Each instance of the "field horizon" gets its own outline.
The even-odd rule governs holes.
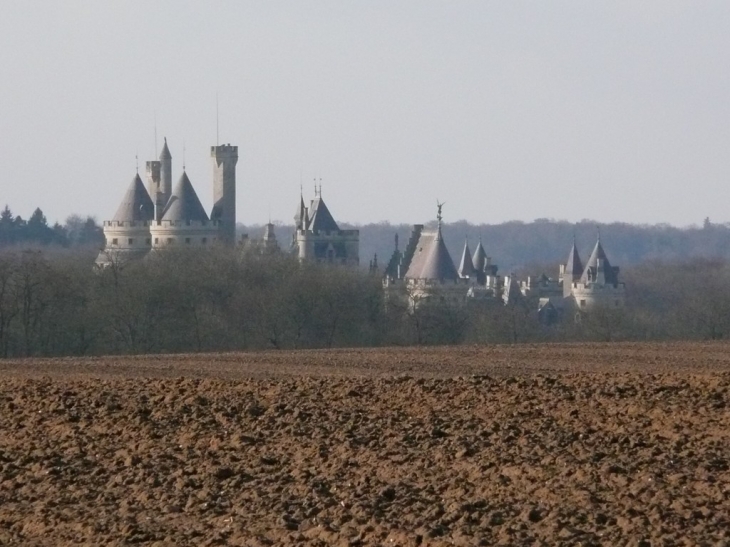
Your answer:
[[[31,545],[257,545],[658,545],[722,544],[730,539],[730,465],[727,450],[730,427],[730,342],[635,343],[627,342],[367,349],[351,349],[1,360],[0,371],[0,543]]]

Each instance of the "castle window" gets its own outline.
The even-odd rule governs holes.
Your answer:
[[[134,243],[134,239],[133,238],[129,238],[128,240],[128,244],[131,245]]]
[[[159,238],[156,237],[155,240],[155,244],[158,244],[159,242]]]
[[[118,239],[117,238],[113,238],[112,240],[112,244],[115,245],[119,244],[118,243]]]
[[[187,237],[189,238],[185,238],[185,242],[186,244],[190,244],[191,242],[191,238]]]
[[[172,244],[173,242],[173,238],[167,238],[167,242],[168,244]]]
[[[587,302],[583,299],[581,299],[580,302],[580,307],[583,308],[585,307],[586,303]]]
[[[146,238],[146,241],[145,241],[147,245],[150,245],[151,243],[151,238]]]
[[[204,244],[208,243],[207,242],[207,238],[205,237],[204,237],[201,239],[201,243]]]

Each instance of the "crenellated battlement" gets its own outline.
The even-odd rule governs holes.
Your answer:
[[[136,228],[147,227],[151,225],[153,221],[103,221],[103,228],[118,228],[122,229],[127,228]]]

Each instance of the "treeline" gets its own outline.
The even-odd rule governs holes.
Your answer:
[[[40,208],[36,208],[28,220],[24,220],[21,216],[15,216],[7,205],[0,213],[0,249],[14,246],[23,247],[30,245],[45,246],[74,247],[81,247],[90,246],[98,249],[104,245],[104,237],[102,228],[98,225],[93,217],[83,218],[77,215],[70,215],[63,226],[57,222],[52,226],[48,224],[47,219]]]
[[[583,340],[633,340],[718,339],[730,336],[730,267],[725,261],[700,259],[689,262],[648,262],[626,270],[627,307],[619,310],[597,310],[577,316],[568,314],[558,322],[549,326],[539,322],[535,299],[515,299],[506,307],[498,300],[458,303],[436,299],[412,312],[399,298],[384,299],[380,278],[360,271],[299,262],[286,255],[270,256],[213,248],[204,250],[183,249],[150,255],[147,259],[98,271],[93,268],[94,251],[53,253],[37,250],[6,250],[0,253],[0,357],[153,353],[428,344],[508,343]]]
[[[696,257],[730,259],[730,225],[713,223],[708,219],[700,226],[681,228],[665,225],[642,225],[622,223],[599,223],[590,219],[574,223],[544,219],[532,222],[511,221],[499,224],[472,224],[462,221],[445,224],[443,228],[444,239],[454,261],[458,265],[465,239],[468,238],[472,253],[481,237],[487,253],[499,267],[502,274],[523,270],[533,264],[548,264],[551,270],[543,272],[552,277],[557,276],[557,265],[566,260],[574,235],[581,254],[587,257],[594,245],[599,231],[605,248],[612,263],[623,268],[656,259],[680,261]],[[394,249],[394,234],[398,234],[401,248],[405,247],[411,232],[412,225],[383,223],[354,226],[341,222],[341,228],[358,228],[360,232],[360,262],[365,268],[376,253],[380,264],[387,263]],[[289,245],[294,226],[282,225],[276,228],[277,238],[284,249]],[[263,226],[240,226],[252,238],[262,237]],[[435,227],[435,222],[426,222],[427,227]]]

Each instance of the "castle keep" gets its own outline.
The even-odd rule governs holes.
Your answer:
[[[213,161],[213,187],[214,205],[210,216],[206,213],[184,168],[176,186],[172,188],[172,157],[166,139],[158,161],[148,161],[146,165],[147,187],[143,183],[139,174],[135,175],[112,221],[105,221],[103,226],[106,244],[96,260],[97,266],[104,267],[116,261],[123,261],[142,257],[151,250],[173,245],[205,246],[218,242],[228,245],[235,244],[236,203],[235,199],[236,169],[238,158],[238,147],[229,144],[211,147],[210,153]]]

